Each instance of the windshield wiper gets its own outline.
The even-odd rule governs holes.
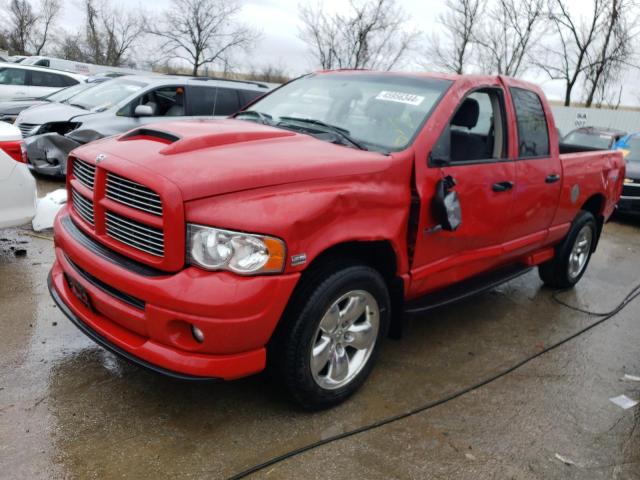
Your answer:
[[[267,125],[273,125],[272,116],[255,110],[244,110],[246,111],[241,111],[235,114],[233,118],[237,118],[244,115],[255,117],[259,119],[259,123]]]
[[[342,139],[359,149],[364,150],[368,150],[367,148],[351,137],[349,130],[314,119],[288,116],[282,116],[278,124],[292,122],[305,123],[320,127],[328,131],[337,135]]]

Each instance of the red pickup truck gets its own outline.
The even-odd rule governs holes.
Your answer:
[[[295,400],[310,409],[338,404],[361,386],[371,371],[383,336],[400,333],[402,316],[420,314],[512,278],[536,266],[544,283],[556,288],[571,287],[579,281],[621,193],[626,166],[620,153],[609,151],[562,153],[551,111],[539,87],[506,77],[340,71],[310,74],[284,85],[228,119],[186,121],[146,127],[83,146],[70,153],[68,179],[69,205],[58,215],[55,226],[55,262],[48,281],[54,299],[71,321],[99,344],[145,367],[182,379],[233,379],[256,373],[271,365]]]

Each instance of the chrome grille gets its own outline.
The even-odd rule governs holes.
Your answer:
[[[162,257],[164,254],[164,235],[163,231],[140,223],[134,220],[123,217],[113,212],[106,211],[106,231],[107,235],[127,245],[153,255]]]
[[[31,132],[34,128],[39,126],[39,124],[23,123],[17,124],[17,126],[21,132],[23,137],[31,136]]]
[[[94,220],[93,201],[86,198],[73,189],[72,192],[73,206],[75,210],[82,219],[88,223],[93,226],[94,224]]]
[[[138,183],[124,178],[110,172],[107,177],[106,190],[106,197],[114,201],[145,212],[160,216],[162,215],[162,203],[159,195],[147,187]]]
[[[95,180],[95,176],[96,168],[95,166],[76,158],[73,163],[73,174],[76,179],[85,186],[90,189],[93,190]]]

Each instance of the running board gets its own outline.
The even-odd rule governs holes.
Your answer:
[[[530,271],[533,267],[526,265],[512,265],[512,266],[501,268],[488,273],[479,275],[432,293],[406,303],[404,312],[409,315],[420,314],[458,301],[492,289],[502,284],[518,277]]]

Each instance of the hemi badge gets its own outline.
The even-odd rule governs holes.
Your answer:
[[[307,260],[306,254],[296,254],[298,255],[293,255],[291,258],[291,266],[297,266],[305,264]]]

